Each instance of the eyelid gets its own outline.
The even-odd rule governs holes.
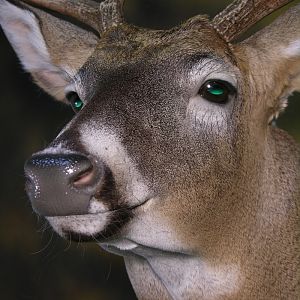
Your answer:
[[[79,88],[78,84],[74,81],[74,82],[65,87],[64,91],[65,93],[65,98],[67,98],[66,96],[70,93],[76,93],[80,99],[85,103],[84,98],[82,94],[82,92]]]
[[[214,78],[208,79],[205,81],[201,87],[206,85],[207,83],[214,82],[218,83],[218,82],[226,86],[230,89],[231,94],[236,93],[237,93],[237,89],[235,85],[234,85],[228,80],[224,80],[219,77],[218,78]]]
[[[77,92],[76,90],[76,86],[73,82],[72,84],[70,84],[67,86],[66,86],[64,91],[66,96],[68,94],[71,92]]]
[[[206,82],[210,80],[220,80],[226,82],[227,82],[233,86],[236,90],[237,88],[237,81],[236,77],[231,74],[213,72],[213,73],[208,74],[204,79],[204,82]]]
[[[197,93],[197,91],[203,84],[209,80],[221,80],[229,83],[237,90],[238,85],[238,81],[236,75],[234,71],[234,66],[219,59],[204,59],[193,66],[190,70],[188,76],[191,81],[190,83],[194,86],[193,93]]]
[[[76,94],[79,99],[85,104],[85,101],[84,100],[79,94],[76,90],[72,89],[65,89],[65,99],[69,104],[71,100],[69,99],[70,97],[70,95],[75,94]]]

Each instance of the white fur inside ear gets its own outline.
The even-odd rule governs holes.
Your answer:
[[[6,35],[20,59],[25,69],[29,71],[33,71],[41,69],[54,69],[50,62],[50,57],[43,37],[40,30],[38,21],[34,14],[24,9],[19,8],[4,0],[0,0],[0,23]]]
[[[295,57],[300,56],[300,39],[295,41],[294,41],[289,44],[288,47],[284,48],[284,55],[288,57]]]
[[[65,96],[64,90],[70,79],[66,72],[59,67],[53,64],[44,38],[41,31],[39,21],[33,13],[26,9],[20,8],[4,0],[0,0],[0,23],[9,41],[13,47],[26,71],[31,73],[39,85],[56,98],[62,100]]]

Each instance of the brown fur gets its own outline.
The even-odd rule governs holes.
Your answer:
[[[295,41],[300,41],[300,6],[290,10],[271,25],[242,43],[232,45],[227,43],[219,35],[206,17],[198,16],[171,30],[165,31],[146,30],[125,24],[118,25],[105,33],[101,40],[92,34],[88,34],[70,24],[64,34],[65,23],[38,10],[32,9],[39,17],[43,34],[55,65],[65,64],[80,75],[84,98],[88,99],[84,109],[76,116],[68,129],[53,142],[52,146],[64,142],[73,150],[90,151],[80,144],[77,137],[83,125],[92,123],[96,131],[105,126],[113,126],[119,130],[122,143],[142,174],[151,184],[151,189],[158,196],[147,209],[139,211],[120,231],[120,236],[133,236],[142,228],[145,236],[150,238],[141,252],[125,256],[126,267],[139,299],[167,299],[174,296],[168,290],[168,278],[164,278],[160,270],[164,261],[166,270],[181,284],[180,278],[192,259],[204,260],[213,268],[224,266],[235,266],[239,269],[233,292],[221,294],[217,299],[299,299],[300,292],[299,191],[299,147],[288,134],[270,125],[270,120],[283,109],[287,98],[292,92],[300,90],[300,55],[288,56],[283,53]],[[224,123],[209,124],[202,119],[190,121],[187,109],[195,83],[189,76],[191,68],[199,58],[199,54],[215,57],[223,69],[227,70],[237,78],[238,95],[224,111]],[[181,285],[186,288],[176,297],[187,299],[215,299],[207,294],[196,273]],[[114,172],[114,166],[110,166],[118,188],[129,179],[120,178]],[[167,264],[169,256],[174,257],[174,263]],[[163,219],[165,227],[155,227]]]

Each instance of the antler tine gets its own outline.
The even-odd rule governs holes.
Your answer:
[[[123,23],[123,7],[125,0],[107,0],[100,3],[101,19],[102,26],[104,31],[105,31],[111,27],[115,26],[121,23]]]
[[[213,19],[213,24],[217,31],[229,42],[233,40],[243,33],[253,25],[262,19],[276,10],[293,1],[294,0],[237,0],[232,3],[220,13]]]
[[[24,2],[30,4],[36,5],[40,7],[48,9],[73,18],[89,26],[94,29],[100,33],[104,32],[112,26],[122,23],[123,19],[123,12],[122,12],[124,0],[106,0],[100,3],[90,0],[21,0]]]

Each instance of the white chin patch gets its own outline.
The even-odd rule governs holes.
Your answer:
[[[65,216],[47,217],[48,221],[55,231],[63,237],[66,232],[72,232],[78,234],[89,236],[97,235],[99,233],[104,230],[106,226],[109,222],[109,217],[111,213],[101,213],[97,214],[83,215]]]

